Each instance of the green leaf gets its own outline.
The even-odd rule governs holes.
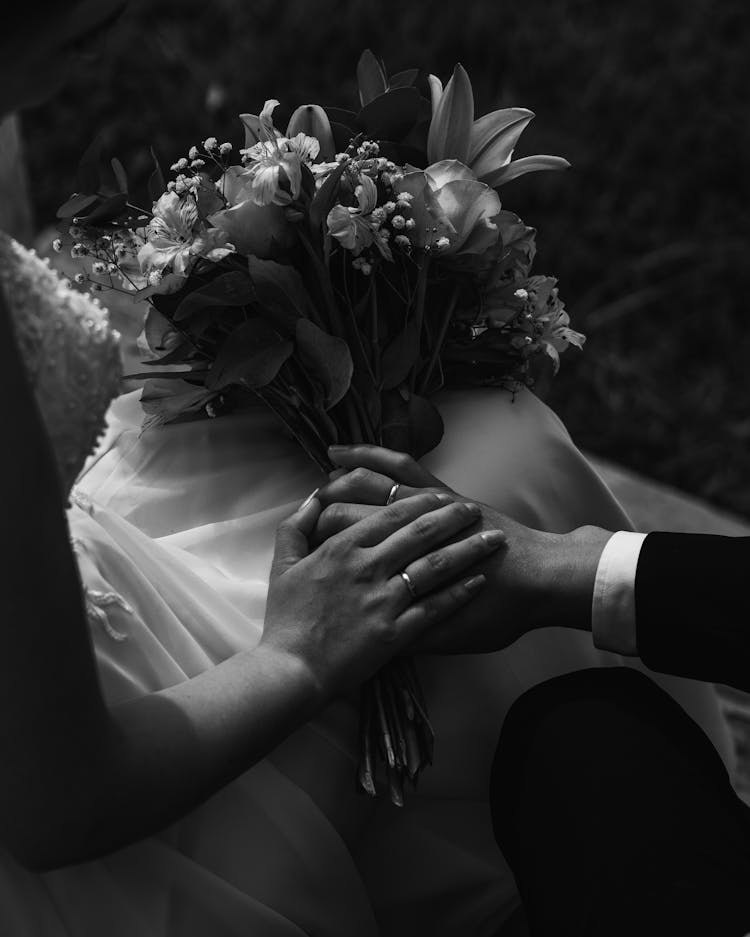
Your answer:
[[[297,319],[310,315],[312,302],[300,274],[291,266],[251,255],[248,259],[248,266],[253,292],[253,299],[262,315],[272,320],[275,326],[291,338],[295,333]]]
[[[308,372],[319,381],[323,388],[325,409],[330,409],[344,397],[350,386],[353,373],[353,360],[348,344],[341,338],[329,334],[307,319],[299,318],[296,324],[296,346],[300,361]]]
[[[383,389],[388,390],[393,389],[405,381],[417,359],[419,354],[419,336],[415,320],[411,318],[404,329],[384,350],[381,362],[381,373]]]
[[[103,138],[101,134],[95,137],[82,156],[77,169],[77,186],[83,192],[97,192],[101,187],[101,157],[103,146]]]
[[[166,181],[162,169],[155,151],[152,145],[150,152],[154,165],[154,169],[149,178],[148,183],[148,193],[153,202],[156,202],[166,190]]]
[[[111,160],[112,169],[120,192],[127,193],[128,191],[128,181],[126,172],[120,160],[114,157]]]
[[[189,358],[189,354],[193,349],[192,343],[188,341],[183,341],[161,357],[143,361],[142,363],[150,367],[157,367],[161,366],[187,362]]]
[[[336,200],[340,179],[346,167],[346,163],[342,163],[330,173],[314,197],[310,206],[309,215],[310,228],[315,232],[319,230]]]
[[[420,96],[416,88],[406,87],[392,90],[381,95],[368,103],[357,115],[358,125],[374,140],[398,140],[409,132],[417,120]]]
[[[370,50],[366,49],[362,54],[357,65],[357,78],[360,103],[363,108],[376,98],[388,90],[388,82],[385,68],[381,60]]]
[[[249,277],[240,271],[230,271],[216,278],[205,286],[191,292],[181,301],[172,317],[175,322],[182,321],[208,307],[240,307],[249,304],[254,298],[253,284]]]
[[[435,405],[427,398],[417,395],[411,395],[408,405],[408,410],[412,434],[411,441],[411,453],[417,460],[435,448],[440,442],[444,434],[444,424],[441,416]]]
[[[167,380],[176,379],[182,379],[187,377],[202,380],[207,371],[205,367],[196,368],[190,363],[181,363],[183,364],[163,365],[163,370],[157,371],[150,371],[131,373],[124,375],[124,379],[131,380],[154,379],[163,379]]]
[[[357,113],[343,108],[335,107],[324,107],[325,110],[331,122],[335,122],[349,128],[353,133],[357,125]]]
[[[436,447],[444,435],[444,425],[441,417],[435,406],[426,398],[398,390],[394,390],[383,395],[383,445],[389,448],[408,453],[414,457],[419,458]]]
[[[211,390],[219,390],[231,384],[239,383],[254,389],[264,387],[276,377],[280,368],[293,352],[293,343],[285,339],[262,317],[254,317],[237,328],[227,337],[209,371],[206,380],[206,387]]]
[[[420,74],[420,69],[416,68],[403,70],[390,77],[389,84],[390,89],[402,87],[413,87]]]
[[[90,208],[98,202],[99,198],[95,195],[75,194],[62,205],[58,209],[56,215],[58,219],[70,219],[86,213],[86,210]]]
[[[150,379],[146,383],[141,394],[140,402],[145,415],[143,430],[170,422],[184,414],[198,411],[212,398],[213,393],[182,380],[153,379],[155,375],[148,375]]]
[[[96,208],[88,214],[82,216],[85,220],[87,224],[100,224],[114,220],[120,216],[126,208],[127,198],[127,193],[120,193],[104,199],[100,203]]]

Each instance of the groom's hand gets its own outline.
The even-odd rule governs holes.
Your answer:
[[[475,568],[488,578],[484,589],[467,610],[457,612],[414,645],[423,652],[471,653],[503,649],[528,631],[553,625],[590,629],[593,586],[598,560],[609,533],[590,526],[562,535],[533,530],[480,502],[481,516],[475,529],[502,529],[506,535],[506,545]],[[322,540],[380,508],[386,503],[426,490],[450,494],[457,501],[468,500],[452,490],[406,454],[373,446],[333,447],[328,453],[340,469],[317,495],[324,506],[315,537]]]

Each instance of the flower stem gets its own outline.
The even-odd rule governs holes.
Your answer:
[[[420,381],[418,393],[423,394],[427,387],[428,383],[436,364],[437,364],[445,337],[456,307],[460,290],[460,284],[455,283],[441,323],[437,338],[433,347],[431,357]]]
[[[427,283],[430,260],[429,255],[426,255],[423,260],[418,269],[418,273],[416,293],[414,313],[414,318],[418,340],[418,349],[417,360],[414,365],[411,372],[409,385],[412,392],[415,388],[417,373],[419,369],[419,350],[421,344]]]

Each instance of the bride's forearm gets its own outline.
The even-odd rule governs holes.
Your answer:
[[[78,571],[70,545],[63,497],[51,448],[15,343],[12,327],[0,297],[0,394],[13,403],[4,414],[5,451],[0,463],[2,533],[5,541],[0,607],[3,649],[0,662],[0,841],[30,867],[48,868],[79,861],[122,846],[169,824],[259,759],[321,704],[310,674],[298,660],[264,647],[235,656],[212,670],[172,688],[108,710],[102,695],[84,609]]]
[[[238,654],[208,671],[171,688],[111,708],[106,724],[68,733],[68,756],[47,766],[50,784],[32,803],[27,797],[26,829],[15,850],[24,863],[40,871],[94,858],[157,832],[170,825],[257,762],[289,734],[312,716],[322,703],[316,684],[304,664],[292,656],[261,647]]]

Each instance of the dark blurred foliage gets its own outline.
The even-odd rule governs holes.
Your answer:
[[[258,113],[266,97],[279,97],[287,114],[299,103],[354,103],[354,69],[360,51],[368,46],[384,57],[391,71],[421,63],[447,80],[455,62],[462,61],[473,79],[479,112],[510,104],[532,108],[538,116],[523,136],[516,155],[544,152],[566,156],[574,165],[568,174],[532,174],[502,189],[503,204],[540,229],[537,272],[556,273],[575,326],[590,336],[585,353],[568,352],[550,400],[581,446],[750,516],[750,403],[746,362],[750,361],[750,322],[746,322],[746,260],[750,244],[748,173],[750,166],[750,11],[743,0],[632,0],[627,4],[586,0],[490,0],[420,3],[320,0],[314,2],[133,0],[124,20],[102,48],[98,60],[85,63],[61,95],[24,118],[38,225],[45,225],[75,185],[75,167],[83,149],[98,131],[140,186],[150,170],[147,146],[152,143],[166,165],[208,134],[242,145],[238,112]]]

